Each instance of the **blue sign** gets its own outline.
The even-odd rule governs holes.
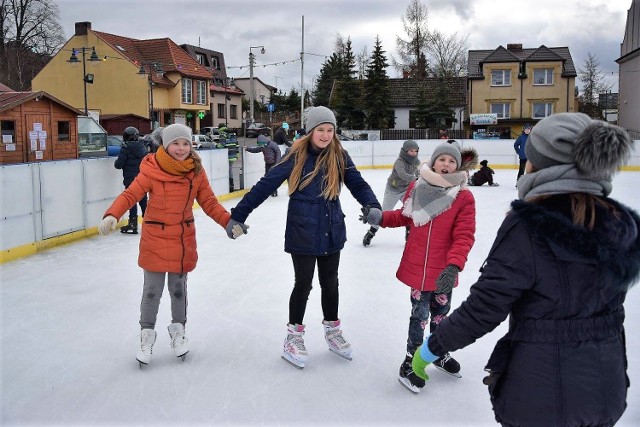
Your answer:
[[[267,106],[267,111],[270,112],[274,112],[275,110],[275,104],[273,103],[269,103]]]

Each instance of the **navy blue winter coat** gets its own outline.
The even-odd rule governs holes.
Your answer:
[[[509,315],[509,332],[498,342],[486,367],[492,373],[486,380],[497,421],[506,425],[529,426],[612,426],[625,411],[628,382],[623,324],[624,316],[623,304],[628,287],[638,279],[640,267],[640,218],[635,212],[608,198],[603,199],[615,206],[618,213],[614,214],[602,206],[597,208],[597,220],[593,231],[572,224],[569,195],[556,195],[538,204],[516,201],[500,228],[477,282],[471,288],[469,297],[437,327],[429,340],[429,348],[436,356],[464,347],[494,329]]]
[[[525,151],[526,144],[528,140],[528,136],[527,134],[523,132],[516,140],[514,143],[514,148],[516,152],[521,160],[527,160],[527,157]]]
[[[346,227],[343,213],[339,199],[327,200],[321,195],[323,174],[319,173],[309,185],[292,193],[289,197],[285,236],[285,252],[300,255],[312,255],[316,256],[332,254],[341,250],[346,242]],[[294,165],[294,156],[289,156],[273,167],[243,198],[232,211],[232,219],[244,223],[251,212],[269,197],[290,175]],[[380,205],[374,193],[355,166],[345,150],[346,165],[344,184],[360,204],[380,208]],[[303,177],[312,172],[321,152],[310,147],[302,173]]]
[[[114,163],[115,168],[122,169],[125,186],[126,185],[130,184],[135,178],[138,175],[141,161],[148,153],[148,151],[143,140],[136,140],[134,141],[129,141],[123,144],[117,159]]]

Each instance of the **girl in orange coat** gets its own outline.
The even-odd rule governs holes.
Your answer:
[[[171,339],[171,346],[176,356],[184,358],[188,350],[184,326],[186,322],[187,296],[187,273],[195,268],[197,260],[195,223],[192,208],[195,199],[206,214],[223,227],[227,227],[231,215],[218,201],[211,188],[199,156],[192,150],[191,129],[185,125],[174,124],[162,129],[162,145],[155,154],[149,154],[141,161],[140,172],[130,186],[119,195],[105,213],[99,228],[100,235],[107,235],[114,229],[118,219],[145,194],[150,193],[142,231],[138,263],[145,273],[140,318],[141,334],[140,345],[136,357],[141,366],[150,363],[153,345],[156,339],[155,324],[166,275],[171,299],[172,321],[168,328]],[[228,230],[227,234],[234,239],[241,234]]]

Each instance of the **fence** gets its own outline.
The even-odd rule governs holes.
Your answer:
[[[416,140],[433,139],[438,139],[440,131],[439,129],[380,129],[380,140],[403,140],[412,139]],[[465,130],[449,129],[447,131],[449,138],[454,139],[463,139],[467,138]]]

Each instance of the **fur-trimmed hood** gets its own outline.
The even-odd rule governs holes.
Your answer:
[[[570,199],[565,195],[556,195],[536,204],[518,200],[512,202],[512,209],[527,226],[533,236],[541,236],[559,246],[582,257],[595,260],[601,264],[604,271],[610,271],[621,281],[621,285],[629,286],[637,280],[640,273],[640,216],[634,211],[612,199],[602,198],[616,208],[617,215],[613,214],[602,207],[597,207],[596,217],[599,218],[593,231],[574,225],[570,219]]]

